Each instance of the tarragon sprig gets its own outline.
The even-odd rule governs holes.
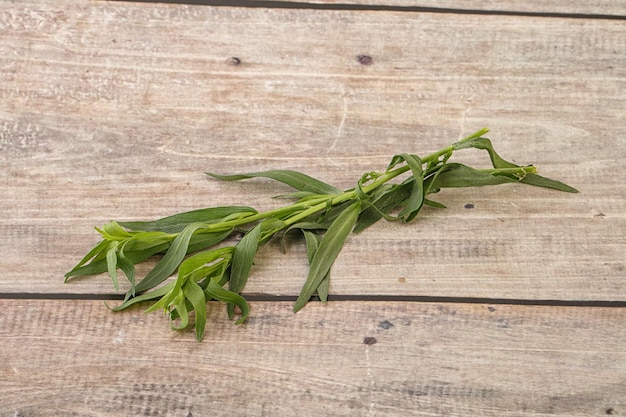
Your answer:
[[[188,328],[190,313],[194,311],[196,339],[202,340],[206,325],[206,304],[210,299],[226,302],[229,317],[234,318],[236,306],[241,313],[237,323],[245,321],[249,313],[249,305],[241,295],[250,274],[258,248],[274,237],[297,231],[304,236],[310,268],[306,280],[293,308],[294,312],[302,309],[315,293],[324,302],[328,296],[330,270],[350,233],[360,232],[380,220],[408,222],[414,219],[424,205],[445,208],[442,204],[428,198],[443,188],[481,186],[508,183],[521,183],[570,192],[578,191],[564,183],[539,176],[532,165],[520,166],[505,160],[496,153],[490,140],[483,136],[488,130],[482,129],[451,145],[424,157],[406,153],[393,156],[385,171],[364,173],[353,188],[345,191],[304,174],[289,170],[275,170],[235,175],[206,174],[219,180],[232,181],[262,177],[269,178],[291,186],[296,191],[281,197],[293,199],[293,203],[277,209],[261,212],[246,206],[212,207],[178,214],[153,221],[111,222],[96,230],[104,237],[66,276],[66,282],[72,277],[107,272],[118,290],[118,270],[122,271],[130,284],[123,303],[112,310],[118,311],[142,301],[155,301],[146,311],[162,309],[170,316],[172,329]],[[486,150],[493,168],[477,169],[450,160],[454,152],[470,148]],[[140,281],[136,280],[135,265],[155,255],[162,255],[161,260]],[[234,245],[218,246],[235,233],[243,233],[243,237]],[[162,285],[174,272],[177,278]],[[393,181],[403,174],[407,174],[403,180]]]

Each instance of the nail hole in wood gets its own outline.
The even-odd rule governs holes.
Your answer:
[[[373,337],[365,337],[363,340],[363,344],[368,345],[372,345],[377,343],[377,339]]]
[[[362,65],[366,65],[366,66],[374,64],[373,63],[373,59],[371,56],[367,55],[358,55],[357,57],[357,61]]]

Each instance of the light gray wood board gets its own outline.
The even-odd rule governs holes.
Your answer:
[[[99,415],[220,416],[292,416],[296,409],[309,416],[404,415],[427,416],[584,416],[625,415],[626,399],[625,309],[410,303],[343,302],[313,303],[294,316],[289,303],[255,303],[249,322],[238,327],[227,319],[222,305],[210,303],[207,338],[201,343],[194,341],[192,331],[176,332],[169,329],[166,318],[157,313],[145,315],[138,309],[112,314],[101,301],[0,300],[0,353],[4,359],[0,368],[0,416]]]
[[[535,0],[522,2],[507,0],[491,0],[478,2],[469,0],[421,0],[417,1],[413,0],[310,0],[304,3],[332,5],[342,5],[346,4],[355,5],[384,6],[419,7],[429,7],[443,9],[457,9],[461,11],[506,12],[551,13],[594,14],[601,14],[622,16],[626,15],[626,7],[625,2],[618,0],[585,1],[575,0],[559,1]],[[291,0],[277,0],[280,1],[291,2]]]
[[[626,188],[622,171],[626,154],[624,111],[626,85],[624,25],[620,22],[485,16],[246,9],[115,3],[21,3],[20,8],[1,2],[0,109],[1,241],[0,292],[111,292],[106,277],[63,286],[61,277],[98,239],[92,227],[113,219],[148,219],[212,205],[250,204],[264,210],[282,203],[267,197],[285,192],[287,188],[264,182],[225,184],[206,179],[202,171],[239,172],[278,168],[298,169],[342,187],[351,187],[364,171],[383,170],[392,154],[400,152],[430,153],[485,125],[503,156],[520,163],[535,163],[542,173],[575,185],[582,194],[572,195],[516,186],[469,190],[450,190],[437,197],[449,210],[425,210],[421,219],[411,226],[381,224],[350,240],[333,272],[331,292],[349,294],[401,294],[492,297],[624,300],[624,275]],[[302,249],[294,248],[285,256],[265,247],[246,291],[296,295],[307,271]],[[361,65],[355,58],[362,53],[372,55],[372,65]],[[483,164],[478,154],[471,153],[464,161]],[[229,64],[231,56],[242,59],[239,65]]]

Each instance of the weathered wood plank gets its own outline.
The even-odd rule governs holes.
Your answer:
[[[545,174],[571,183],[583,192],[577,196],[513,186],[488,189],[447,191],[439,197],[449,210],[425,210],[423,218],[411,226],[382,224],[350,240],[335,269],[331,291],[346,294],[403,294],[492,297],[623,300],[626,289],[624,278],[626,186],[621,173],[626,154],[624,104],[626,85],[626,44],[622,22],[480,16],[247,9],[93,2],[1,2],[0,7],[0,214],[0,292],[111,292],[106,277],[63,286],[62,276],[98,239],[92,227],[113,219],[152,218],[201,207],[225,204],[252,204],[266,210],[281,203],[266,198],[286,190],[266,182],[223,184],[205,178],[202,171],[234,172],[291,167],[348,188],[366,171],[383,169],[394,152],[430,152],[481,126],[490,126],[501,153],[521,163],[536,163]],[[246,291],[296,295],[305,276],[304,251],[295,247],[285,256],[270,245],[259,260]],[[372,56],[371,66],[358,63],[357,55]]]
[[[404,415],[427,416],[583,416],[622,415],[626,410],[626,352],[624,348],[626,309],[501,306],[448,304],[335,302],[325,306],[315,302],[294,316],[288,303],[255,303],[250,321],[237,327],[226,319],[223,307],[211,304],[208,336],[202,344],[194,341],[191,331],[182,334],[170,331],[165,318],[158,314],[144,315],[138,310],[112,314],[100,301],[34,301],[0,300],[0,355],[4,358],[0,366],[0,416],[98,415],[219,416],[292,416],[295,410],[303,410],[307,416]]]
[[[425,7],[444,9],[456,9],[462,11],[516,12],[547,13],[592,14],[626,16],[626,5],[621,0],[598,0],[594,1],[564,0],[555,1],[543,0],[535,0],[522,2],[507,0],[483,0],[479,2],[467,0],[342,0],[309,0],[303,3],[334,5],[342,4],[378,6]],[[243,4],[248,3],[260,4],[258,1],[241,0]],[[277,0],[281,1],[293,3],[293,0]]]

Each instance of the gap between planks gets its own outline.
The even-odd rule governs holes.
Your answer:
[[[376,4],[332,3],[318,3],[291,1],[238,0],[114,0],[121,2],[178,4],[191,5],[200,5],[218,7],[262,8],[273,9],[331,10],[336,11],[375,11],[421,13],[475,15],[506,16],[550,18],[582,19],[607,20],[626,20],[626,15],[615,14],[562,12],[537,12],[517,10],[492,10],[421,6],[411,6]]]
[[[388,295],[329,295],[328,302],[380,302],[435,303],[495,305],[526,306],[567,307],[591,307],[614,308],[626,308],[626,301],[590,300],[566,300],[495,298],[483,297],[456,297],[434,296]],[[124,299],[125,294],[69,293],[0,293],[0,299],[11,300],[114,300],[120,301]],[[242,293],[247,301],[252,303],[261,302],[295,302],[298,297],[290,295],[248,294]],[[314,296],[310,302],[319,302],[319,298]]]

